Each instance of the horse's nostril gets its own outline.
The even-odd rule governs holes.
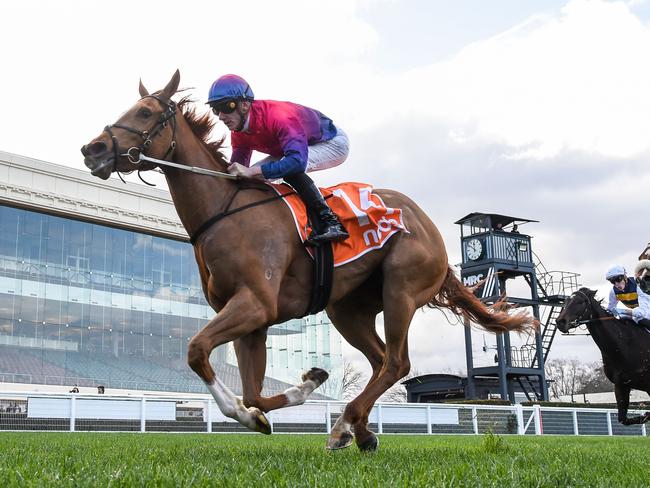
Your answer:
[[[97,141],[83,147],[82,148],[82,154],[85,156],[91,156],[95,157],[104,154],[107,150],[107,145],[101,141]]]

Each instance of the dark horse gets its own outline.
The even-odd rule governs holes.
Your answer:
[[[219,150],[220,143],[206,142],[213,123],[211,114],[198,115],[185,98],[176,103],[172,99],[178,88],[180,77],[178,70],[164,89],[151,95],[140,82],[140,99],[115,123],[82,148],[86,166],[99,178],[106,179],[114,172],[152,169],[158,165],[164,173],[179,217],[189,235],[193,236],[212,218],[228,209],[247,208],[214,223],[192,241],[206,299],[218,314],[189,342],[188,365],[203,379],[223,413],[253,430],[269,434],[272,430],[263,412],[302,403],[328,376],[323,370],[314,369],[304,374],[302,383],[272,397],[263,397],[261,393],[266,364],[266,340],[268,326],[304,316],[309,301],[312,278],[312,262],[297,234],[289,208],[279,199],[258,204],[274,193],[270,189],[259,191],[232,179],[201,175],[177,167],[189,164],[209,170],[227,171],[227,163]],[[375,450],[378,439],[367,427],[369,413],[378,397],[409,372],[410,366],[407,341],[409,326],[416,309],[425,306],[445,308],[493,332],[530,330],[534,320],[527,314],[510,315],[489,309],[464,287],[449,266],[443,240],[434,224],[413,201],[396,191],[378,190],[387,206],[402,209],[409,231],[395,234],[385,246],[334,270],[332,293],[326,311],[334,325],[346,340],[364,354],[371,364],[373,373],[366,387],[345,409],[333,428],[327,446],[332,450],[352,444],[352,428],[360,450]],[[210,353],[215,347],[233,340],[243,386],[243,399],[236,397],[215,374],[209,362]],[[174,162],[177,168],[146,161],[135,163],[125,155],[130,148],[151,157]],[[375,317],[384,311],[385,344],[375,331]]]
[[[650,418],[650,412],[634,417],[628,417],[629,398],[631,389],[644,391],[650,394],[650,333],[643,327],[628,319],[619,320],[601,306],[600,301],[595,298],[595,291],[586,288],[582,288],[568,298],[556,322],[559,330],[565,333],[578,326],[578,321],[584,321],[592,337],[601,351],[605,375],[614,384],[618,413],[618,421],[625,425],[646,423]]]

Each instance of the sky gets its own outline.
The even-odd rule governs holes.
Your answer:
[[[460,230],[453,222],[471,212],[497,213],[538,220],[519,229],[533,237],[533,249],[548,269],[578,272],[583,285],[598,289],[600,298],[606,297],[605,269],[616,262],[630,269],[648,240],[644,192],[649,186],[650,128],[650,0],[490,0],[332,0],[325,2],[294,0],[221,2],[183,1],[50,1],[25,0],[0,3],[3,107],[0,116],[0,150],[85,170],[79,149],[138,99],[139,78],[152,91],[163,87],[178,67],[182,84],[202,105],[212,82],[223,73],[236,73],[247,79],[260,99],[291,100],[317,109],[331,117],[351,138],[351,154],[343,166],[311,175],[321,187],[345,180],[369,182],[378,188],[392,188],[411,196],[427,213],[443,234],[451,265],[460,262]],[[466,369],[462,326],[449,324],[438,311],[417,312],[409,337],[412,368],[421,373],[456,372]],[[601,356],[587,336],[558,336],[549,357],[596,361]],[[492,361],[494,336],[477,334],[476,364]],[[368,371],[364,358],[347,345],[343,355],[361,370]],[[221,124],[215,129],[214,138],[227,132]]]

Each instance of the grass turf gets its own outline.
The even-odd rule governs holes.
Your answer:
[[[360,453],[355,446],[340,451],[325,452],[325,435],[306,435],[154,434],[42,433],[11,433],[0,433],[0,487],[51,486],[293,486],[373,486],[478,486],[482,487],[529,486],[577,487],[650,486],[650,439],[636,437],[504,437],[488,434],[481,436],[422,436],[380,435],[380,448],[375,454]]]

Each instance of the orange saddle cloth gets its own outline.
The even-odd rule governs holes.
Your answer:
[[[408,232],[402,220],[402,209],[394,209],[386,206],[381,198],[372,192],[372,186],[367,184],[347,182],[331,187],[320,189],[328,204],[333,211],[339,218],[351,237],[343,241],[332,243],[335,267],[348,263],[358,258],[371,250],[380,248],[398,231]],[[300,237],[303,243],[311,231],[308,222],[306,207],[299,196],[294,193],[283,198],[291,211]],[[283,184],[270,184],[278,194],[285,194],[293,189],[289,185]],[[307,247],[308,252],[312,255],[312,247]]]

